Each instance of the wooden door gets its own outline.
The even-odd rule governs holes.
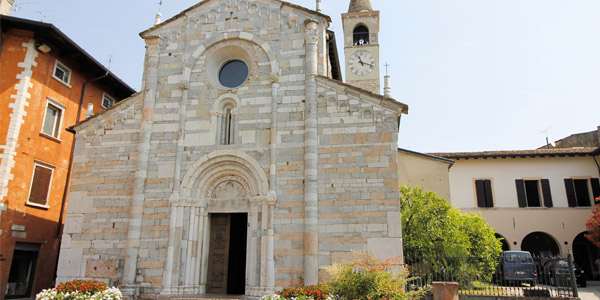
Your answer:
[[[211,228],[209,248],[208,273],[207,292],[215,294],[227,294],[228,269],[230,236],[231,214],[211,214]]]

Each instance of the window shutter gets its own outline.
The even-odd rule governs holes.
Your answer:
[[[577,200],[574,186],[573,179],[564,179],[566,191],[568,202],[569,207],[577,207]]]
[[[543,197],[544,201],[544,206],[549,208],[554,206],[553,205],[552,197],[551,193],[549,181],[548,179],[542,179],[541,181]]]
[[[492,191],[491,180],[484,180],[485,194],[486,201],[487,207],[494,207],[493,196]]]
[[[527,207],[527,203],[525,189],[524,180],[518,179],[516,180],[515,180],[517,192],[518,201],[519,207]]]
[[[35,169],[32,184],[31,190],[28,202],[39,204],[42,205],[47,205],[47,199],[51,178],[52,174],[52,170],[38,165]]]
[[[478,207],[486,207],[485,190],[484,180],[476,180],[475,183],[476,190],[477,202]]]
[[[593,178],[589,180],[591,181],[592,191],[594,199],[594,200],[599,197],[600,197],[600,179],[598,178]]]

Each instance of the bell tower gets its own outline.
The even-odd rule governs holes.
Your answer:
[[[379,11],[374,11],[371,4],[370,0],[351,0],[348,13],[342,14],[342,18],[344,33],[344,44],[346,65],[345,69],[346,81],[348,83],[380,95],[379,38]]]
[[[0,15],[11,15],[14,3],[14,0],[0,0]]]

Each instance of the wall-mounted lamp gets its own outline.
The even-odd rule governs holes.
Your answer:
[[[38,43],[40,44],[36,44],[36,49],[41,52],[43,53],[47,53],[51,51],[51,47],[44,43]]]

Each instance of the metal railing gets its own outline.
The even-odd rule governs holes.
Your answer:
[[[581,277],[585,275],[580,271],[576,271],[570,252],[567,256],[539,257],[534,257],[535,267],[535,273],[528,277],[517,280],[506,275],[500,266],[488,267],[487,274],[478,270],[483,269],[475,257],[454,257],[426,258],[417,258],[405,257],[405,265],[408,269],[412,279],[407,286],[408,290],[420,287],[430,287],[433,282],[459,282],[459,295],[486,296],[533,297],[569,298],[578,297],[577,284],[586,279]]]

